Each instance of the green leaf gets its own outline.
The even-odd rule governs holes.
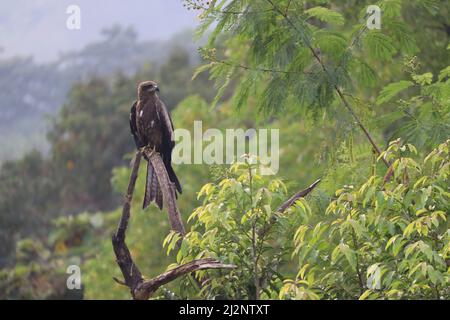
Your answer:
[[[373,69],[366,63],[363,61],[359,59],[356,58],[351,60],[352,74],[352,76],[354,76],[358,82],[365,86],[367,86],[371,87],[377,84],[377,75]]]
[[[369,297],[372,292],[371,290],[366,290],[359,298],[359,300],[365,300]]]
[[[343,16],[339,13],[331,10],[325,7],[318,6],[309,9],[304,12],[310,17],[313,17],[324,22],[336,25],[340,25],[344,24],[345,20]]]
[[[419,243],[420,242],[416,242],[416,243],[411,244],[406,247],[405,253],[405,257],[408,258],[409,255],[415,250]]]
[[[309,268],[309,264],[305,264],[299,271],[297,275],[297,277],[301,279],[305,279],[306,270]]]
[[[398,94],[402,91],[405,90],[414,85],[414,83],[410,81],[403,80],[398,82],[392,83],[383,88],[376,102],[377,105],[381,105],[381,104],[389,101]]]
[[[440,82],[441,81],[442,81],[446,79],[446,78],[450,78],[450,66],[447,66],[445,69],[441,70],[441,71],[438,78]]]
[[[398,234],[394,236],[389,239],[385,247],[385,250],[387,250],[396,240],[400,235],[398,235]]]
[[[345,51],[347,47],[347,41],[342,37],[338,35],[332,33],[320,31],[315,34],[317,44],[320,49],[325,53],[335,58],[336,59],[342,55]]]
[[[390,19],[395,18],[401,16],[402,2],[401,0],[390,0],[388,1],[382,1],[380,5],[383,15],[383,17],[390,18]]]
[[[373,274],[379,267],[380,263],[376,263],[370,266],[369,267],[367,270],[367,276],[369,276]]]
[[[414,81],[418,84],[422,85],[422,86],[431,84],[433,79],[433,74],[429,72],[421,75],[413,75],[412,77]]]
[[[415,226],[415,221],[412,222],[404,229],[403,236],[407,238],[415,231],[416,231]]]
[[[332,253],[331,258],[331,260],[332,264],[336,263],[337,260],[340,254],[341,253],[340,248],[339,246],[336,246]]]
[[[211,63],[203,65],[200,66],[196,68],[191,79],[192,80],[196,79],[197,76],[202,73],[208,70],[214,66],[214,62],[211,62]]]
[[[383,61],[390,60],[397,51],[396,47],[394,45],[392,38],[376,30],[372,30],[368,32],[363,40],[363,42],[369,55],[376,59],[382,60]]]
[[[354,271],[356,270],[356,253],[347,245],[343,243],[342,242],[339,246],[340,251],[344,254],[347,260]]]
[[[419,248],[421,252],[425,255],[430,262],[432,262],[433,256],[433,252],[431,247],[422,241],[420,241],[419,244]]]

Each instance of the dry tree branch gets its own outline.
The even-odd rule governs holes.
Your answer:
[[[151,279],[146,280],[135,263],[125,242],[126,232],[130,216],[131,203],[138,175],[140,162],[142,158],[142,153],[138,150],[135,157],[123,206],[122,213],[116,232],[112,237],[112,243],[117,262],[121,270],[124,280],[113,278],[116,282],[129,288],[133,299],[142,300],[149,299],[154,292],[162,286],[186,274],[200,270],[211,269],[231,269],[237,267],[234,265],[221,263],[221,262],[211,258],[199,259],[192,261],[165,272]],[[163,162],[159,154],[147,148],[142,151],[154,167],[163,193],[163,198],[165,202],[171,227],[175,231],[184,237],[185,229],[176,203],[175,190],[169,179]],[[320,181],[320,178],[307,188],[296,193],[278,208],[277,213],[272,218],[263,230],[263,234],[267,233],[270,228],[277,221],[277,214],[282,213],[289,207],[294,204],[296,200],[309,194],[317,185]]]
[[[295,194],[281,205],[277,210],[277,213],[284,213],[284,211],[294,204],[297,200],[304,197],[310,193],[321,181],[321,179],[317,179],[316,181],[312,183],[309,187],[300,191]]]
[[[211,258],[206,258],[204,259],[200,259],[194,260],[170,270],[150,280],[144,282],[137,288],[137,292],[142,291],[145,293],[151,293],[155,291],[162,285],[166,284],[172,281],[181,276],[195,271],[207,269],[232,269],[237,266],[230,264],[223,264],[216,260]]]
[[[121,270],[124,280],[114,279],[119,284],[128,286],[133,299],[142,300],[147,300],[161,286],[168,283],[181,276],[195,271],[207,269],[228,269],[235,268],[235,265],[223,264],[214,259],[202,259],[194,260],[168,271],[149,280],[145,280],[136,264],[134,262],[130,252],[125,242],[126,229],[127,229],[130,216],[131,203],[138,174],[142,153],[138,151],[135,157],[121,216],[116,232],[112,237],[112,243],[117,262]],[[152,152],[144,150],[145,154],[152,163],[158,175],[158,180],[162,189],[164,198],[169,212],[169,219],[173,230],[177,231],[183,235],[186,233],[175,201],[175,194],[173,188],[170,184],[167,173],[163,164],[162,160],[158,153]]]
[[[123,206],[122,213],[116,233],[112,236],[112,243],[117,262],[122,272],[124,279],[124,283],[130,288],[132,296],[134,297],[133,290],[143,279],[142,275],[137,266],[135,265],[130,252],[125,242],[125,234],[130,216],[130,210],[132,198],[138,174],[140,162],[142,156],[140,152],[137,152],[133,164],[133,166]]]
[[[299,191],[292,196],[280,206],[270,219],[263,229],[260,232],[258,236],[263,237],[268,233],[271,228],[276,222],[278,218],[279,214],[283,213],[297,201],[297,200],[306,196],[320,183],[321,179],[318,179],[314,182],[308,187],[300,191]]]

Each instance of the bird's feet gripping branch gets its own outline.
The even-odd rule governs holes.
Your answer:
[[[156,149],[154,146],[153,148],[149,146],[146,146],[139,148],[139,152],[145,156],[143,157],[147,157],[146,154],[153,155],[153,153],[156,153]]]

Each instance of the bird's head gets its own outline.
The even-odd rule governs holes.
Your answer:
[[[143,81],[145,82],[141,82],[138,87],[138,96],[153,95],[157,92],[159,92],[159,88],[156,82],[152,81]]]

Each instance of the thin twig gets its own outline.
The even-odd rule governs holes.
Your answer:
[[[360,270],[360,266],[358,254],[356,254],[356,271],[358,279],[358,281],[360,289],[360,293],[361,295],[363,294],[365,290],[363,277]],[[355,251],[358,252],[358,243],[356,237],[355,232],[352,228],[352,239]]]
[[[269,9],[265,10],[252,11],[244,10],[246,11],[226,10],[220,10],[195,3],[193,1],[187,0],[185,2],[192,6],[192,8],[200,10],[208,11],[212,13],[222,14],[224,15],[226,14],[235,15],[254,14],[271,12],[272,10]]]
[[[284,70],[269,68],[262,68],[256,67],[258,68],[251,67],[241,64],[234,64],[228,61],[224,60],[211,59],[209,60],[213,63],[217,63],[227,65],[236,68],[240,68],[248,71],[252,71],[270,73],[292,74],[300,74],[305,75],[312,74],[312,72],[298,71],[292,71]]]

